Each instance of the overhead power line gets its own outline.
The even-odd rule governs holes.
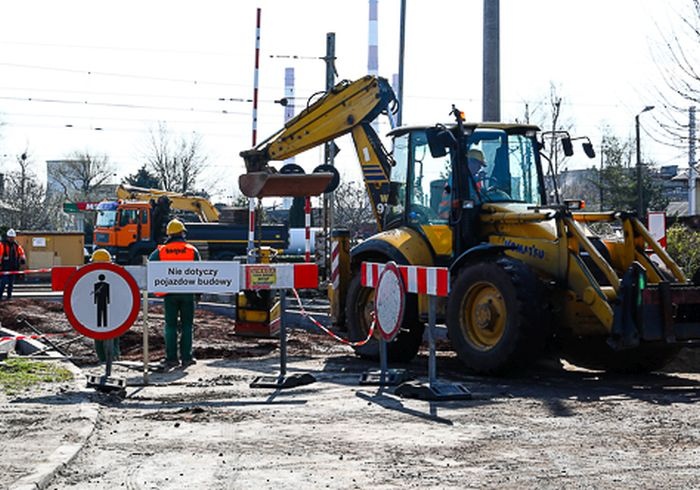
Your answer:
[[[0,62],[0,66],[4,66],[18,68],[59,72],[80,74],[94,76],[102,76],[124,78],[144,80],[148,80],[163,81],[177,83],[182,83],[194,85],[209,85],[246,87],[246,84],[236,84],[213,81],[190,79],[186,79],[163,77],[130,74],[111,72],[107,72],[79,69],[35,65]]]
[[[51,103],[88,106],[96,106],[133,109],[147,109],[169,111],[175,111],[197,113],[227,114],[232,115],[250,115],[246,112],[229,111],[225,109],[221,110],[214,110],[176,107],[172,107],[132,104],[103,102],[93,102],[85,100],[71,100],[27,97],[20,97],[0,96],[0,100],[9,100],[29,102]]]

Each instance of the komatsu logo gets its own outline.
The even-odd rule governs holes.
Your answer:
[[[545,258],[545,251],[534,246],[529,246],[514,242],[507,239],[503,242],[505,246],[514,248],[516,252],[525,255],[533,257],[541,260]]]

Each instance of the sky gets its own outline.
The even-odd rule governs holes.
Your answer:
[[[256,8],[261,8],[259,77],[258,142],[282,128],[285,108],[274,102],[284,96],[284,68],[295,69],[295,106],[302,108],[310,96],[325,89],[325,34],[335,32],[338,79],[354,80],[367,73],[369,4],[367,0],[139,1],[25,0],[3,4],[0,27],[0,170],[13,171],[17,155],[28,149],[38,175],[45,175],[45,161],[63,158],[78,150],[107,155],[115,165],[117,181],[143,165],[150,131],[164,121],[173,135],[200,135],[209,165],[199,184],[223,202],[238,194],[237,176],[245,170],[239,152],[252,147],[252,107],[255,49]],[[598,147],[604,125],[623,138],[634,136],[634,116],[646,106],[660,103],[652,95],[661,84],[653,51],[661,42],[661,33],[672,32],[691,0],[529,0],[501,0],[501,119],[523,121],[526,103],[534,119],[543,113],[552,83],[562,98],[562,117],[571,124],[576,135],[588,135]],[[406,0],[406,43],[404,63],[403,124],[448,122],[452,103],[465,112],[468,120],[481,119],[482,36],[483,0]],[[398,71],[400,0],[378,0],[379,74],[390,79]],[[644,158],[662,164],[688,165],[683,151],[662,146],[643,136]],[[335,162],[345,179],[359,179],[359,169],[349,135],[338,141],[341,151]],[[322,162],[321,149],[312,149],[296,159],[308,172]],[[591,162],[575,156],[570,168],[590,166]],[[653,113],[641,115],[642,127],[654,124]],[[379,125],[382,134],[391,128],[385,120]]]

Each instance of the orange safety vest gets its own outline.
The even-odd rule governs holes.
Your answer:
[[[194,261],[196,258],[197,251],[195,247],[190,244],[183,241],[176,241],[161,245],[158,246],[160,261]]]

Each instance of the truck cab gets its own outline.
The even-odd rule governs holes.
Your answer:
[[[131,264],[141,262],[141,257],[154,249],[156,244],[153,236],[151,210],[149,203],[139,202],[107,201],[99,204],[97,208],[97,217],[94,232],[94,246],[100,248],[105,248],[117,258],[117,262]]]

